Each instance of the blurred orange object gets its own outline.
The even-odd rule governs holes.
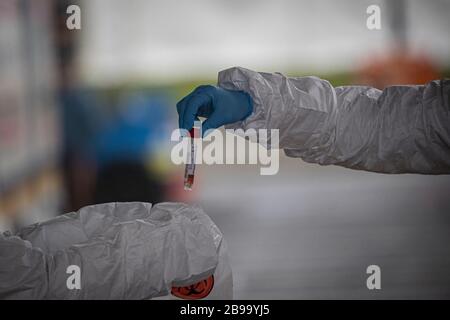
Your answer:
[[[212,275],[206,279],[192,285],[184,287],[172,287],[171,294],[178,298],[185,299],[192,299],[190,300],[201,299],[207,297],[212,290],[214,286],[214,276]]]
[[[432,80],[439,79],[440,75],[437,68],[425,54],[412,54],[402,50],[398,50],[386,55],[371,57],[369,61],[365,61],[356,73],[356,83],[364,85],[369,85],[381,89],[391,85],[416,84],[424,84]]]

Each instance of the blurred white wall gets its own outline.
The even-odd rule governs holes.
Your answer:
[[[382,52],[391,45],[392,39],[388,22],[388,7],[385,1],[375,0],[310,1],[306,0],[202,0],[190,1],[160,0],[97,0],[82,2],[82,39],[81,62],[84,80],[97,84],[108,84],[130,80],[142,80],[160,83],[168,81],[207,77],[215,78],[218,70],[237,65],[262,70],[283,72],[295,69],[322,73],[348,70],[368,54]],[[406,17],[408,29],[408,42],[411,49],[425,51],[441,65],[450,65],[450,42],[448,36],[450,29],[450,0],[431,1],[407,0]],[[382,10],[382,30],[372,32],[366,28],[366,8],[371,4],[379,4]]]

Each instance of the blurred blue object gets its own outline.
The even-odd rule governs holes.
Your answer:
[[[99,127],[101,127],[101,119],[99,103],[95,96],[95,94],[88,90],[79,88],[78,89],[70,88],[70,89],[61,89],[60,98],[62,110],[61,116],[62,118],[62,126],[64,135],[63,144],[65,154],[76,154],[82,157],[91,157],[93,145],[93,140]]]
[[[151,95],[140,93],[126,96],[119,101],[119,110],[115,116],[97,133],[95,144],[96,156],[99,166],[102,167],[112,163],[128,161],[141,162],[154,151],[156,143],[162,140],[164,136],[164,131],[168,118],[169,99],[161,95]]]

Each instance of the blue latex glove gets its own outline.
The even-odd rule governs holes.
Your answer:
[[[251,114],[253,110],[253,103],[249,94],[245,92],[229,90],[210,85],[198,86],[192,93],[191,93],[177,103],[177,109],[179,117],[179,128],[189,130],[193,127],[195,121],[200,117],[208,118],[202,123],[202,130],[204,136],[209,129],[214,129],[226,124],[230,124],[239,121],[243,120]]]

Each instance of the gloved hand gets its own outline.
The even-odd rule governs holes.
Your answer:
[[[245,92],[229,90],[210,85],[204,85],[198,87],[191,93],[177,103],[177,109],[179,116],[179,128],[189,130],[194,126],[194,121],[201,117],[207,118],[202,125],[202,130],[204,136],[208,129],[214,129],[226,124],[230,124],[239,121],[243,120],[251,114],[253,110],[253,102],[249,94]]]

